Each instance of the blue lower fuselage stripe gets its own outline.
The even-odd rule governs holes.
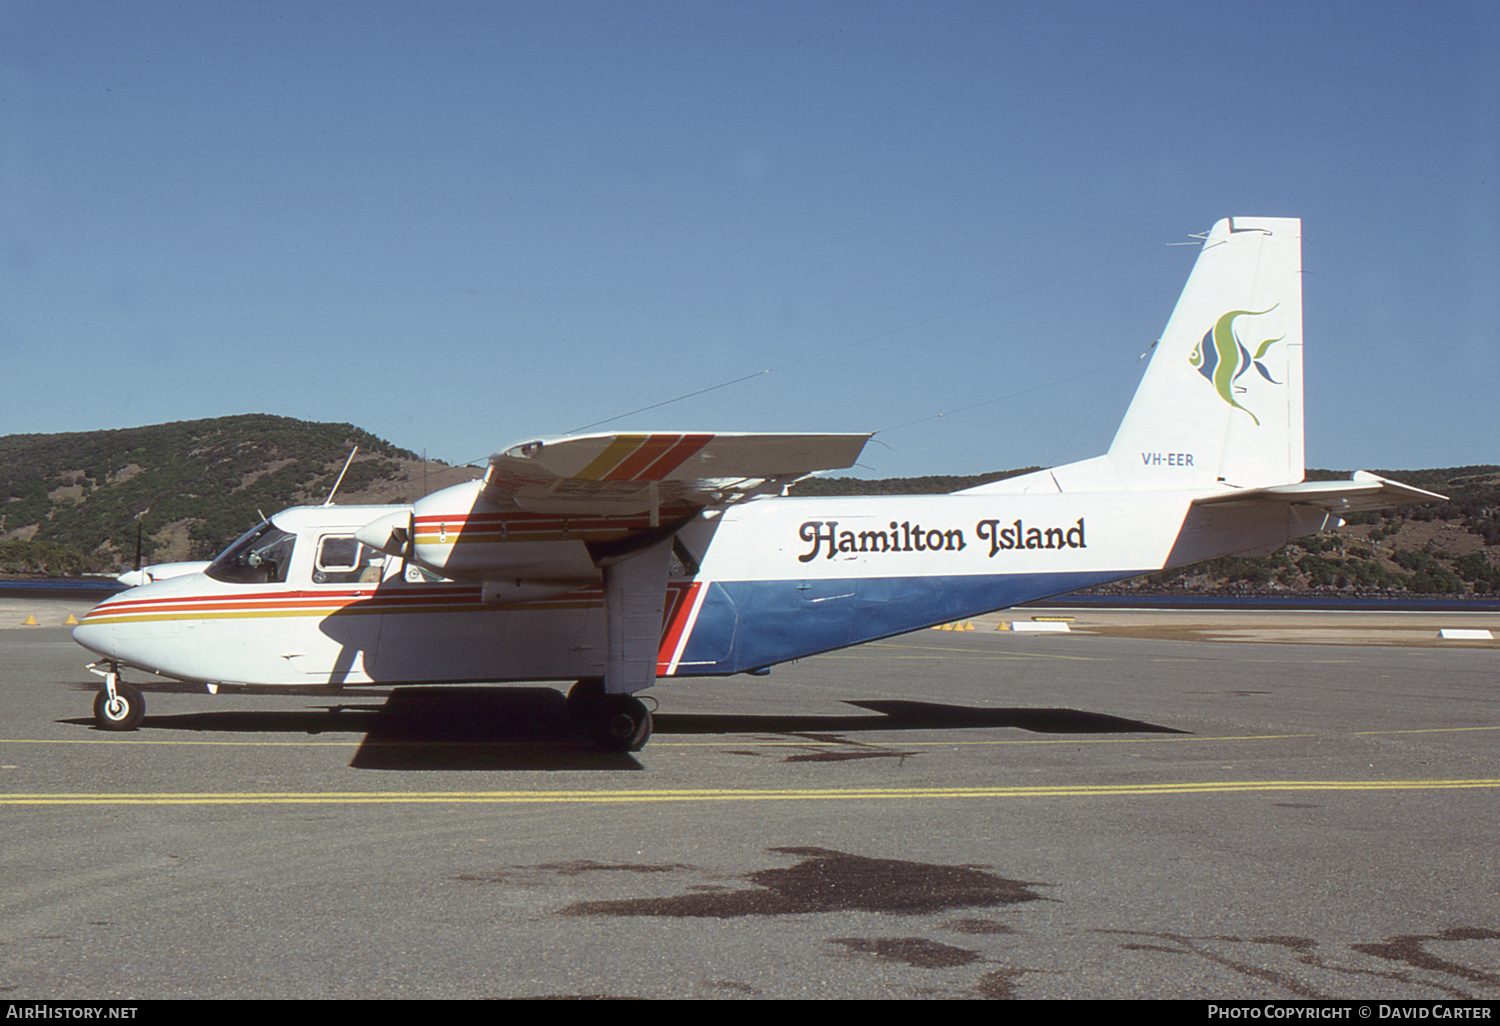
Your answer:
[[[741,672],[978,615],[1022,603],[1116,580],[1133,574],[1117,571],[1111,572],[935,577],[905,577],[733,582],[712,582],[676,671],[677,675],[718,675]]]

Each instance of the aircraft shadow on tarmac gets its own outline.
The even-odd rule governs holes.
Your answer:
[[[562,692],[549,688],[395,688],[383,704],[351,703],[295,711],[235,710],[145,716],[140,731],[318,735],[365,734],[350,765],[356,768],[407,770],[475,770],[642,769],[641,764],[630,754],[598,752],[586,732],[568,716]],[[853,700],[845,703],[872,713],[842,715],[653,713],[654,735],[770,734],[802,737],[880,731],[1017,728],[1031,732],[1054,734],[1140,733],[1184,733],[1173,728],[1079,710],[979,707],[906,700]],[[90,727],[92,719],[76,718],[58,722]]]

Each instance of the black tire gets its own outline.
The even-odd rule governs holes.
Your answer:
[[[588,678],[577,681],[570,689],[566,698],[566,706],[569,716],[578,723],[587,723],[592,713],[599,709],[605,698],[604,681],[598,678]]]
[[[118,680],[115,685],[116,701],[111,704],[107,688],[101,688],[94,701],[94,714],[97,727],[102,730],[115,731],[128,731],[136,729],[144,717],[144,698],[139,688]]]
[[[612,695],[606,697],[597,710],[597,717],[591,725],[595,743],[601,750],[611,752],[636,752],[641,750],[650,738],[653,725],[649,710],[640,700],[628,695]]]

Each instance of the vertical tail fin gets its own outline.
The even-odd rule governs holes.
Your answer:
[[[1232,218],[1218,222],[1208,234],[1197,261],[1107,456],[1128,489],[1147,490],[1227,486],[1252,487],[1299,482],[1303,477],[1302,321],[1300,219]]]

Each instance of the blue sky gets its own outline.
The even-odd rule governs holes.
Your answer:
[[[1177,244],[1226,215],[1304,218],[1308,465],[1347,469],[1500,463],[1500,181],[1500,10],[1493,3],[439,2],[0,2],[0,434],[91,430],[250,412],[354,423],[405,447],[458,463],[531,436],[560,433],[748,375],[750,379],[607,425],[627,429],[881,431],[861,462],[873,476],[976,472],[1081,459],[1104,451],[1197,252]]]

